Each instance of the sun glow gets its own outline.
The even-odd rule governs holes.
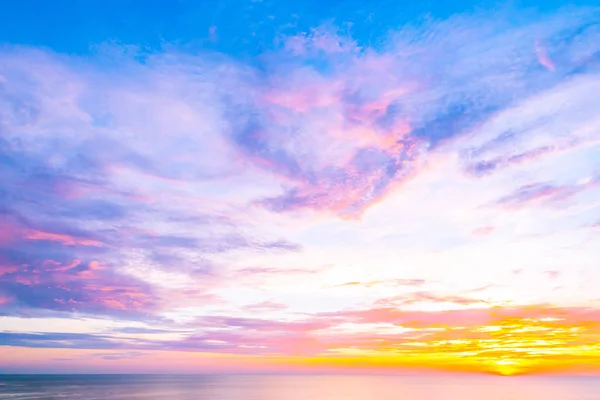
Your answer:
[[[502,359],[494,362],[496,370],[500,375],[510,376],[519,373],[522,369],[521,363],[519,361],[508,359]]]
[[[541,372],[565,370],[575,362],[585,361],[590,368],[597,370],[600,366],[600,327],[598,323],[589,321],[586,317],[565,315],[564,318],[548,317],[519,317],[502,318],[485,325],[456,327],[449,324],[443,327],[414,329],[402,339],[394,339],[390,337],[369,343],[363,342],[351,348],[336,348],[334,353],[341,356],[353,357],[345,359],[349,365],[364,363],[382,366],[411,366],[437,369],[482,372],[508,376]],[[332,355],[328,351],[323,356]]]

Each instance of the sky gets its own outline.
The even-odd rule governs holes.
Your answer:
[[[387,373],[600,374],[600,96],[600,9],[595,2],[482,2],[302,1],[249,0],[223,1],[22,1],[10,3],[0,15],[0,373],[309,373],[344,372]]]

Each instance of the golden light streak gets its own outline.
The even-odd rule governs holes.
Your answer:
[[[586,317],[582,316],[565,314],[564,318],[548,317],[502,318],[489,323],[476,326],[458,327],[447,326],[433,331],[427,328],[411,332],[412,337],[388,338],[382,343],[371,345],[368,341],[349,349],[337,347],[334,353],[350,356],[345,361],[349,365],[408,366],[456,371],[483,372],[504,375],[511,375],[550,372],[576,372],[582,370],[600,372],[600,323],[594,314]],[[332,356],[330,351],[322,357]]]

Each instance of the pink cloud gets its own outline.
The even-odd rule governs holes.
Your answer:
[[[59,262],[52,260],[45,260],[42,264],[43,268],[48,271],[52,271],[54,273],[67,271],[80,265],[82,260],[75,259],[68,263],[64,265]]]
[[[535,50],[539,63],[550,71],[554,71],[556,68],[554,64],[548,55],[547,50],[547,49],[541,42],[537,41],[535,43]]]
[[[595,308],[575,307],[557,307],[541,305],[530,305],[532,306],[508,307],[486,307],[432,312],[428,311],[406,311],[395,308],[385,307],[352,311],[343,311],[335,313],[322,313],[318,315],[334,320],[361,323],[392,323],[410,327],[421,328],[446,326],[447,327],[468,327],[493,324],[495,322],[511,318],[526,319],[555,318],[559,320],[554,323],[561,324],[591,322],[600,322],[600,310]]]
[[[538,204],[545,205],[551,205],[565,201],[586,190],[597,187],[599,182],[598,178],[595,177],[583,183],[558,185],[547,183],[534,183],[526,185],[520,187],[512,193],[498,200],[496,204],[512,209],[517,209]]]
[[[1,262],[0,263],[0,276],[5,274],[9,274],[17,271],[21,268],[17,265],[5,264]]]
[[[55,241],[67,246],[73,246],[77,245],[90,246],[101,247],[102,243],[96,240],[79,238],[63,234],[54,233],[50,232],[46,232],[38,230],[28,230],[23,233],[23,237],[30,240],[44,240]]]
[[[338,105],[341,98],[341,92],[342,86],[336,82],[319,81],[312,83],[305,83],[288,89],[284,89],[280,87],[266,90],[263,96],[264,100],[267,104],[278,106],[301,113],[305,113],[315,108],[321,108],[334,106]],[[287,118],[275,111],[273,115],[277,119]]]
[[[0,306],[7,305],[11,303],[12,302],[12,298],[5,296],[4,296],[0,294]]]

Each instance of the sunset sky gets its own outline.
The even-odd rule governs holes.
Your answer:
[[[490,3],[428,1],[409,6],[400,2],[237,0],[218,1],[20,1],[3,7],[0,18],[0,372],[110,372],[114,373],[279,372],[435,372],[600,374],[600,9],[589,4],[546,1],[543,8],[532,8],[533,2]]]

